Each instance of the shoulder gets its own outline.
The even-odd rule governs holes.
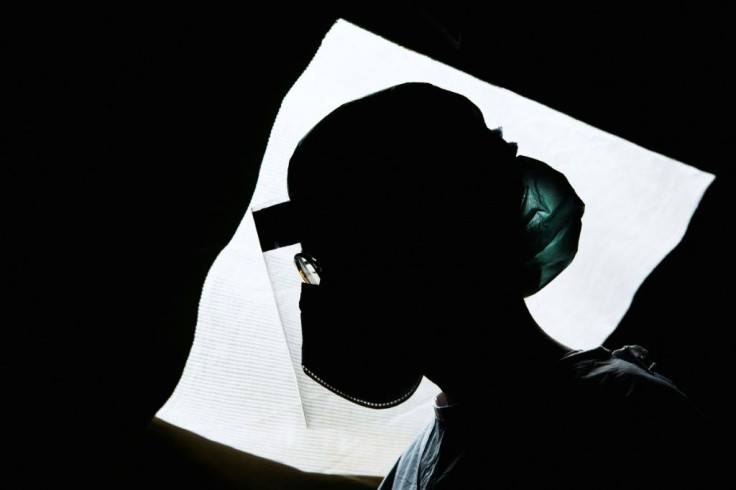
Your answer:
[[[636,345],[627,345],[613,351],[603,346],[594,349],[573,351],[563,357],[560,362],[567,377],[586,391],[607,397],[610,401],[625,400],[633,404],[662,404],[681,406],[689,411],[697,411],[688,397],[672,379],[655,370],[656,363],[649,359],[649,352],[643,347]],[[639,407],[646,410],[646,405]]]
[[[564,418],[573,437],[584,443],[578,448],[582,453],[584,447],[596,449],[591,455],[591,464],[605,464],[612,468],[632,467],[651,477],[650,481],[668,480],[675,481],[703,476],[696,468],[708,467],[708,444],[712,434],[706,418],[673,379],[655,370],[656,366],[651,360],[646,349],[634,345],[612,350],[604,347],[571,352],[560,360],[561,373],[565,378],[563,383],[567,414]]]

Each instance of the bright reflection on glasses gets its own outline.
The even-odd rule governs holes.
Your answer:
[[[311,285],[319,285],[320,281],[320,277],[319,274],[321,270],[316,261],[312,256],[304,253],[297,253],[294,257],[294,261],[301,277],[304,282]]]

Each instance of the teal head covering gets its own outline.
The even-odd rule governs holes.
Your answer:
[[[535,294],[561,273],[570,264],[577,253],[584,209],[584,203],[564,175],[543,162],[524,156],[518,156],[517,159],[522,168],[523,191],[520,210],[520,216],[523,233],[522,244],[522,257],[523,269],[522,292],[525,297]]]

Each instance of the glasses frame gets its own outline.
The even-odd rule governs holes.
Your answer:
[[[307,253],[300,252],[294,255],[294,262],[302,280],[307,284],[314,285],[319,285],[321,281],[320,275],[323,271],[314,257]]]

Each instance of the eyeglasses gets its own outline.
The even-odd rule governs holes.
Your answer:
[[[311,285],[320,285],[320,277],[321,269],[314,258],[308,254],[299,252],[294,257],[294,262],[301,277],[304,282]]]

